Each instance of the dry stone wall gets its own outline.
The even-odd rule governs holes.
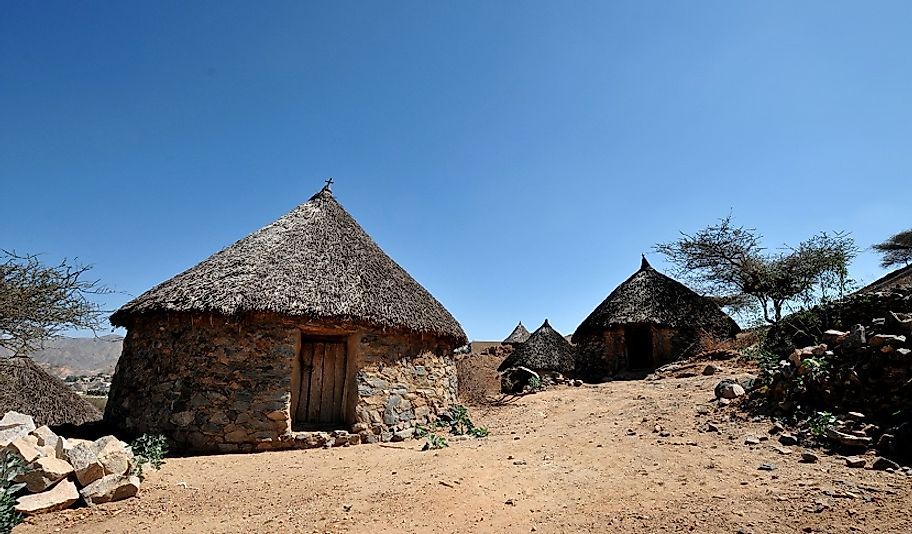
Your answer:
[[[358,402],[355,408],[357,423],[354,430],[359,433],[365,442],[401,440],[411,436],[416,426],[434,421],[456,403],[458,386],[456,366],[451,349],[431,342],[412,341],[403,337],[369,335],[362,338],[362,366],[357,375]]]
[[[169,436],[180,447],[195,450],[216,450],[224,452],[251,450],[261,443],[277,442],[290,428],[289,414],[291,362],[296,353],[292,330],[279,322],[260,322],[255,326],[178,315],[158,320],[138,321],[128,332],[113,381],[105,416],[106,420],[131,433],[157,432]]]
[[[353,427],[330,432],[293,432],[290,411],[292,361],[297,357],[298,327],[280,318],[258,319],[257,324],[177,314],[140,320],[129,329],[111,388],[105,419],[130,434],[161,433],[171,438],[180,449],[200,451],[241,452],[272,449],[320,447],[405,439],[411,435],[415,426],[432,421],[456,403],[457,381],[452,349],[436,340],[390,334],[358,334],[355,353],[349,355],[352,368],[348,411]]]

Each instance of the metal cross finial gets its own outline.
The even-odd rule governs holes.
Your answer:
[[[331,186],[334,182],[333,178],[331,176],[329,179],[325,181],[326,185],[324,187],[325,190],[331,190]]]

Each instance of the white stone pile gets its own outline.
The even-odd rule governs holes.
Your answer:
[[[46,426],[36,427],[32,417],[12,411],[5,414],[0,421],[0,448],[18,456],[27,465],[26,472],[18,477],[14,482],[25,484],[25,488],[19,497],[15,509],[24,515],[28,515],[67,509],[81,501],[90,506],[136,496],[141,481],[133,475],[134,457],[128,445],[113,436],[105,436],[94,441],[60,437]]]

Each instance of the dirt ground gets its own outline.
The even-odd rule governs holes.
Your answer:
[[[744,443],[746,436],[766,436],[770,423],[743,421],[736,407],[717,407],[712,401],[714,384],[722,377],[739,375],[735,369],[718,376],[619,382],[577,388],[563,387],[518,399],[504,406],[471,409],[475,421],[490,428],[489,438],[453,442],[445,449],[420,453],[421,441],[331,449],[169,459],[162,471],[150,473],[138,499],[35,517],[15,530],[16,534],[59,532],[113,533],[126,532],[198,533],[311,532],[616,532],[785,533],[912,532],[912,477],[864,469],[848,469],[841,458],[820,453],[819,464],[800,463],[800,449],[783,454],[773,439],[752,447]],[[720,432],[706,431],[706,422],[716,423]],[[776,466],[771,472],[757,469],[765,462]]]

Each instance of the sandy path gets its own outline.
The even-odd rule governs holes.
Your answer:
[[[747,435],[765,435],[769,424],[741,421],[735,408],[715,409],[701,416],[696,408],[711,401],[713,385],[720,379],[699,377],[648,382],[616,382],[593,387],[563,388],[529,396],[507,406],[472,410],[476,421],[488,426],[493,434],[487,439],[456,442],[441,451],[419,452],[422,441],[319,450],[169,459],[163,471],[151,473],[139,499],[41,516],[16,529],[16,534],[55,532],[115,533],[120,532],[563,532],[617,531],[626,532],[776,533],[781,532],[912,532],[912,476],[847,468],[838,457],[822,455],[820,464],[799,464],[799,451],[781,455],[770,441],[753,448],[742,443]],[[717,422],[721,432],[703,432],[707,421]],[[756,469],[765,462],[778,467],[770,472]],[[663,438],[655,431],[656,424],[671,435]]]

